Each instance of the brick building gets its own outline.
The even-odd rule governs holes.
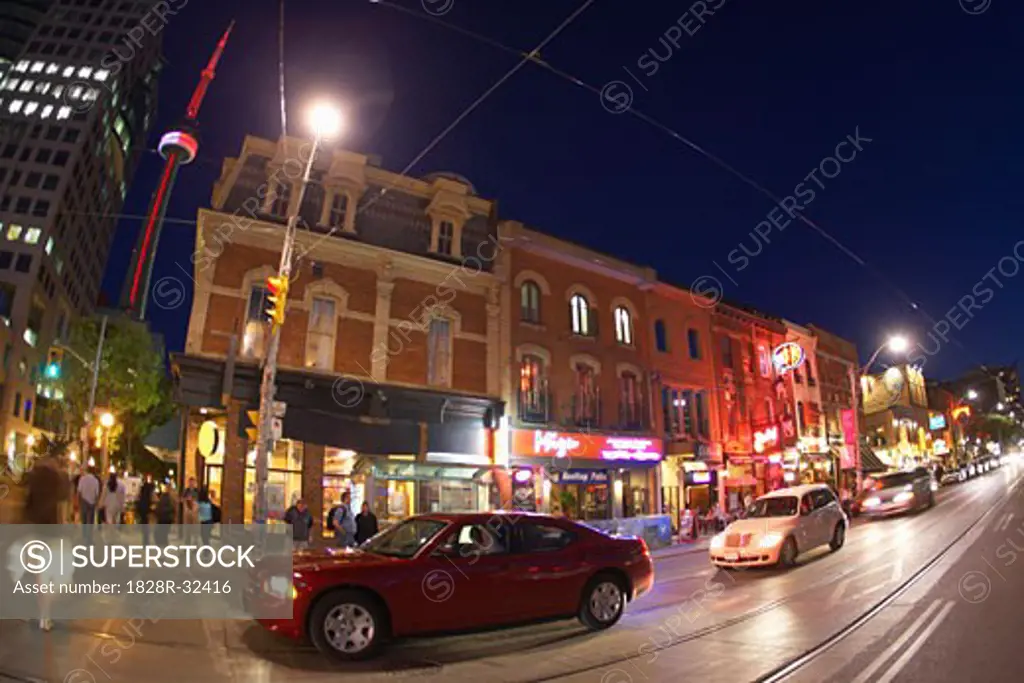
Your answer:
[[[839,466],[839,470],[854,478],[861,462],[859,443],[861,416],[856,393],[857,379],[860,370],[858,354],[855,344],[812,324],[807,326],[817,340],[815,353],[826,441]],[[854,483],[846,479],[839,482],[854,490]]]
[[[716,376],[716,395],[724,455],[718,482],[719,502],[727,509],[737,508],[747,495],[756,496],[795,481],[797,442],[791,386],[777,373],[773,358],[773,350],[786,341],[786,327],[782,321],[749,308],[720,302],[713,309],[711,350]]]
[[[493,470],[494,434],[504,408],[499,398],[500,280],[493,274],[499,246],[492,202],[477,196],[470,182],[448,173],[420,179],[400,176],[382,169],[373,158],[345,151],[321,151],[315,162],[313,180],[301,206],[295,208],[302,167],[312,146],[299,139],[266,140],[247,136],[238,157],[226,159],[209,208],[199,211],[194,265],[195,292],[185,352],[173,356],[177,398],[185,407],[185,471],[221,497],[224,521],[249,521],[255,487],[255,449],[246,436],[247,412],[257,409],[263,347],[268,338],[266,278],[277,271],[287,214],[297,208],[302,220],[296,243],[297,258],[282,335],[276,398],[287,405],[270,467],[268,499],[275,516],[301,495],[311,508],[319,534],[325,513],[344,491],[352,492],[354,508],[367,501],[382,522],[418,512],[491,508],[499,503]]]
[[[536,232],[513,220],[501,223],[501,273],[506,283],[503,302],[509,320],[502,356],[510,361],[504,371],[509,410],[508,462],[512,469],[516,504],[562,512],[579,519],[600,520],[648,515],[660,512],[657,465],[664,454],[652,414],[652,385],[648,362],[651,321],[645,310],[646,292],[655,284],[654,272]]]
[[[656,406],[654,415],[657,433],[665,439],[666,456],[661,466],[662,500],[675,525],[679,522],[679,512],[684,509],[707,509],[714,499],[712,494],[716,489],[718,469],[722,463],[721,425],[718,413],[713,362],[712,311],[715,302],[678,287],[659,283],[647,291],[646,306],[652,330],[650,356]]]

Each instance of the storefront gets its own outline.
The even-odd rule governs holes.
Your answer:
[[[535,509],[564,515],[581,520],[602,520],[653,515],[658,514],[658,466],[663,456],[661,439],[643,437],[585,434],[542,430],[512,429],[511,433],[510,464],[513,469],[513,499],[517,505],[526,501]]]
[[[302,497],[314,516],[314,537],[329,537],[327,515],[347,491],[357,514],[364,502],[375,512],[382,526],[416,513],[490,510],[499,504],[493,464],[494,434],[504,406],[489,398],[377,384],[359,384],[360,394],[351,406],[337,400],[337,387],[330,377],[285,370],[279,375],[277,399],[284,406],[280,437],[268,462],[267,495],[270,520],[280,520],[289,506]],[[259,372],[255,366],[237,365],[227,407],[219,401],[224,364],[211,360],[177,355],[175,362],[177,400],[192,408],[185,412],[186,447],[180,485],[193,476],[216,496],[225,522],[251,522],[256,491],[256,451],[250,440],[251,414],[258,402]],[[199,448],[201,431],[216,431],[215,447]]]
[[[706,512],[719,497],[718,487],[719,479],[715,463],[708,460],[708,447],[704,444],[698,444],[697,457],[692,453],[667,455],[661,466],[662,499],[664,512],[672,517],[673,529],[677,529],[682,511],[688,509],[694,512],[702,511]]]

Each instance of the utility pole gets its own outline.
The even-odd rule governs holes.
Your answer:
[[[321,140],[318,129],[304,172],[297,196],[292,197],[277,277],[267,278],[273,307],[267,311],[271,317],[271,333],[264,363],[260,395],[259,434],[255,467],[256,475],[253,522],[257,524],[266,523],[268,513],[267,486],[269,456],[273,451],[275,440],[273,429],[273,407],[276,388],[275,384],[281,331],[284,320],[292,262],[292,255],[301,207]]]

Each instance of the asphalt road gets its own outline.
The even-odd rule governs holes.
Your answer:
[[[116,681],[309,682],[357,680],[534,681],[580,681],[612,683],[671,680],[754,681],[810,653],[808,660],[781,679],[807,681],[945,680],[953,677],[990,681],[1011,680],[1014,637],[1024,585],[1009,558],[1011,538],[1024,550],[1024,486],[1014,489],[1022,470],[1017,463],[939,493],[936,508],[920,514],[854,525],[841,551],[816,550],[793,569],[720,572],[710,566],[704,552],[658,558],[655,590],[631,606],[623,620],[610,631],[589,635],[573,620],[458,637],[414,640],[396,644],[378,661],[342,667],[327,662],[314,651],[268,634],[253,624],[232,621],[64,622],[47,635],[26,622],[0,621],[0,677],[73,683]],[[845,630],[878,604],[878,612],[851,633]],[[891,593],[926,567],[913,585],[897,597]],[[832,648],[814,651],[834,636]]]

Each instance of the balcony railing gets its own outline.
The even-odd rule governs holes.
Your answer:
[[[619,414],[618,427],[625,431],[642,431],[646,429],[643,405],[641,401],[628,402],[622,401],[619,405]]]
[[[602,403],[599,389],[587,393],[579,392],[573,396],[571,403],[571,411],[569,417],[569,423],[577,427],[590,428],[597,428],[601,426]]]
[[[519,420],[524,423],[543,424],[550,422],[551,397],[546,380],[540,382],[538,388],[527,389],[519,388],[517,399],[517,412]]]

